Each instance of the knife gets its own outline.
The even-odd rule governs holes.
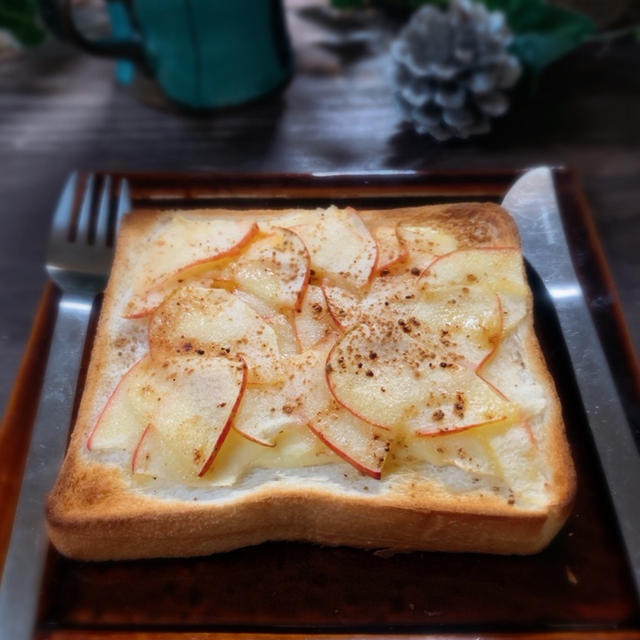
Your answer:
[[[553,302],[566,343],[584,407],[617,516],[620,530],[631,567],[637,593],[640,594],[640,453],[636,445],[631,427],[624,412],[604,353],[598,337],[571,259],[557,201],[551,169],[547,167],[539,167],[528,171],[517,180],[505,196],[502,204],[514,218],[520,232],[524,255],[541,278]]]

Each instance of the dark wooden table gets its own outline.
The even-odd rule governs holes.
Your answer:
[[[533,95],[520,97],[510,115],[503,119],[488,138],[442,145],[412,133],[401,123],[385,79],[386,35],[375,18],[366,17],[355,27],[316,11],[297,7],[289,12],[298,68],[292,83],[282,94],[258,104],[200,119],[154,110],[136,101],[113,83],[110,61],[89,58],[56,41],[0,62],[0,211],[3,219],[0,237],[0,406],[4,406],[21,355],[44,280],[43,262],[52,206],[67,174],[76,167],[109,170],[220,170],[242,172],[340,172],[417,169],[525,167],[542,163],[574,167],[581,177],[621,298],[637,352],[640,342],[640,108],[640,45],[624,40],[606,48],[591,44],[547,70]]]

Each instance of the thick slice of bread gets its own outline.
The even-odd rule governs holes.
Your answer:
[[[323,214],[314,211],[212,210],[181,212],[138,211],[125,219],[104,301],[79,412],[63,467],[47,504],[47,523],[52,542],[64,555],[89,560],[202,555],[272,540],[303,540],[323,544],[406,550],[435,550],[525,554],[541,550],[565,523],[574,495],[575,477],[555,388],[534,333],[530,290],[517,288],[525,281],[517,229],[506,212],[494,204],[459,204],[341,214],[350,226],[341,240],[322,254],[305,224]],[[205,466],[199,456],[175,468],[195,432],[154,442],[145,436],[155,419],[141,423],[126,413],[131,404],[123,377],[149,350],[149,338],[166,347],[150,369],[209,357],[190,340],[170,306],[206,286],[216,291],[214,304],[226,305],[225,296],[250,300],[267,324],[284,317],[298,333],[298,352],[305,348],[304,318],[307,311],[334,315],[309,320],[312,332],[330,326],[318,343],[332,348],[309,350],[325,367],[334,413],[298,416],[294,407],[281,407],[293,422],[270,431],[268,409],[260,421],[257,390],[269,394],[269,387],[255,372],[261,367],[247,344],[238,359],[233,347],[216,354],[250,370],[243,403],[232,393],[233,408],[217,403],[226,416],[220,431],[207,431],[200,411],[194,424],[209,438]],[[257,290],[239,265],[249,251],[266,256],[258,244],[281,226],[293,230],[312,251],[309,273],[295,267],[305,248],[290,254],[288,284],[304,277],[300,297],[290,288]],[[342,368],[341,355],[369,344],[383,317],[399,326],[378,338],[380,354],[368,347],[361,354],[365,367]],[[414,316],[386,316],[384,296],[389,281],[397,313],[418,296],[423,302],[422,326]],[[202,242],[230,242],[221,259],[211,265],[199,258],[198,234],[213,234]],[[454,373],[462,380],[452,412],[436,397]],[[427,351],[410,351],[427,332],[438,353],[430,375]],[[171,431],[172,395],[157,397],[165,410],[152,414]],[[284,363],[302,360],[286,342],[276,330]],[[288,384],[302,384],[303,370],[284,364]],[[473,317],[473,327],[447,309],[461,303]],[[492,252],[496,256],[492,273],[475,269]],[[307,412],[319,390],[311,386],[302,392]],[[219,220],[246,224],[246,228],[228,228],[218,237]],[[404,404],[396,380],[420,401]],[[417,359],[414,381],[406,384],[409,358]],[[229,388],[240,389],[239,374],[228,368]],[[469,290],[486,293],[486,299],[463,302]],[[503,261],[507,258],[514,276],[500,281]],[[337,290],[339,300],[357,301],[341,310],[330,300]],[[469,402],[491,396],[492,410]],[[333,269],[332,250],[337,264],[353,250],[355,258]],[[188,403],[183,386],[174,403]],[[183,340],[172,353],[171,335]],[[140,290],[156,292],[141,302]],[[403,339],[418,341],[399,351]],[[109,428],[120,442],[109,445]],[[248,322],[259,322],[242,306]],[[350,434],[344,444],[336,428]],[[277,312],[260,314],[260,304]],[[129,427],[139,434],[121,437]],[[422,414],[416,404],[427,398]],[[149,311],[169,295],[158,311]],[[376,442],[374,459],[366,457]]]

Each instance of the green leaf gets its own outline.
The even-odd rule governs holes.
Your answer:
[[[548,4],[542,0],[482,0],[491,9],[498,9],[504,11],[508,23],[514,34],[513,51],[525,65],[537,72],[574,49],[589,35],[595,31],[595,25],[587,16],[573,11]]]
[[[45,36],[45,32],[38,25],[36,21],[36,11],[32,0],[2,0],[0,7],[0,29],[6,29],[13,34],[16,39],[26,46],[31,46],[41,43]]]

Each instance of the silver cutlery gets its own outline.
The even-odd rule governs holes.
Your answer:
[[[638,495],[640,488],[640,454],[634,440],[630,425],[624,412],[602,347],[597,334],[572,262],[564,232],[551,171],[548,167],[540,167],[526,172],[509,190],[502,203],[516,221],[521,235],[524,255],[540,276],[553,302],[567,347],[584,407],[618,519],[619,526],[629,559],[637,591],[640,593],[640,514]]]
[[[38,410],[33,430],[0,589],[0,640],[25,640],[33,634],[47,547],[44,513],[45,497],[52,487],[64,455],[69,431],[74,397],[90,315],[96,295],[102,291],[109,273],[113,252],[113,239],[123,215],[131,207],[128,184],[124,178],[115,186],[110,176],[104,176],[98,189],[99,178],[90,173],[85,180],[79,210],[76,214],[76,198],[81,180],[75,172],[68,179],[55,210],[48,247],[46,267],[49,275],[62,291],[58,308]]]

